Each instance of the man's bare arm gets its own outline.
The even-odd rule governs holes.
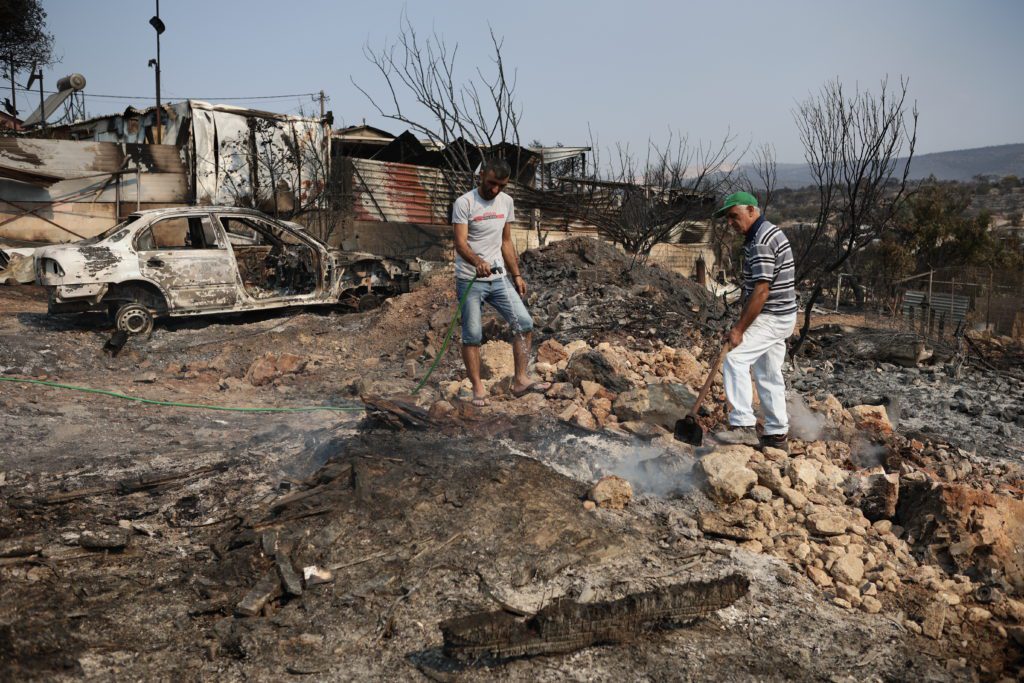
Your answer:
[[[518,292],[521,296],[525,297],[527,291],[525,282],[520,273],[516,250],[512,238],[511,229],[510,225],[506,223],[503,230],[501,251],[507,272],[512,279]]]
[[[468,243],[468,224],[464,223],[453,223],[455,235],[455,248],[457,253],[468,263],[474,266],[476,270],[477,277],[489,277],[491,274],[491,265],[471,250]]]
[[[742,343],[744,333],[761,312],[769,294],[770,282],[762,280],[755,283],[754,288],[744,305],[738,321],[730,330],[727,336],[728,341],[735,347]]]

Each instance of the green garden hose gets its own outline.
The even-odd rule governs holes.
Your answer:
[[[450,341],[451,337],[456,321],[459,319],[463,305],[473,285],[477,281],[477,276],[474,276],[460,299],[451,319],[446,335],[441,348],[435,357],[431,366],[426,374],[411,393],[415,395],[420,391],[436,368],[444,354]]]

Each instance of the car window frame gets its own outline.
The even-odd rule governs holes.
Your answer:
[[[226,247],[221,240],[215,224],[208,212],[189,212],[180,214],[159,217],[140,229],[133,239],[133,247],[136,252],[152,251],[203,252],[217,250],[226,251]],[[156,244],[153,227],[164,221],[172,220],[186,218],[190,237],[192,229],[190,218],[200,218],[200,230],[203,240],[203,246],[199,247],[193,245],[177,247],[160,246]],[[139,245],[147,235],[152,244],[152,248],[144,249]],[[212,236],[213,244],[209,245],[207,239]]]

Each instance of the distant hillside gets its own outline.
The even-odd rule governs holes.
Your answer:
[[[991,175],[1000,177],[1008,175],[1024,176],[1024,143],[993,146],[920,155],[913,159],[910,175],[912,179],[921,179],[933,175],[940,180],[968,181],[978,175]],[[777,186],[781,188],[797,188],[809,185],[813,182],[809,169],[805,164],[789,164],[779,163],[778,167]]]

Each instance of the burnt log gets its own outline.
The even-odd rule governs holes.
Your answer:
[[[571,652],[590,646],[631,641],[644,632],[673,626],[704,617],[735,602],[749,592],[749,580],[742,575],[733,574],[721,579],[681,584],[627,596],[618,600],[584,604],[568,599],[557,600],[527,619],[518,618],[504,611],[477,613],[444,621],[439,625],[444,639],[443,651],[447,656],[466,659],[488,656],[500,659]]]

